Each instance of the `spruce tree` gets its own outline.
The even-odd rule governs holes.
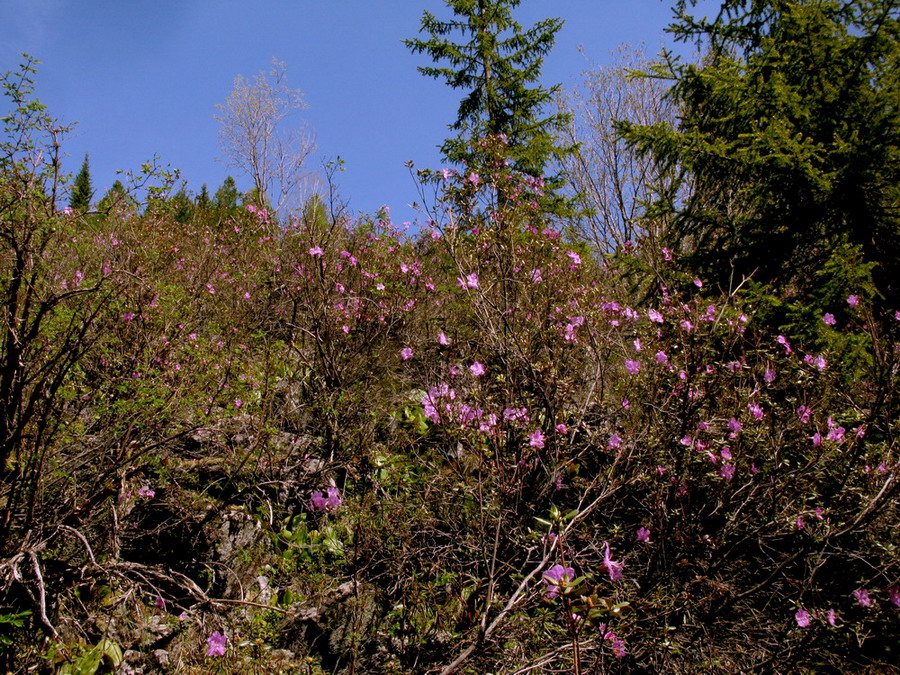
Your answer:
[[[80,170],[76,176],[69,205],[74,211],[86,211],[89,209],[93,194],[91,183],[88,154],[86,154]]]
[[[230,210],[236,207],[239,195],[234,178],[228,175],[213,197],[217,208],[224,211]]]
[[[544,57],[552,47],[563,22],[557,18],[544,19],[527,30],[513,20],[512,11],[522,0],[445,0],[454,17],[443,21],[428,11],[423,12],[420,31],[428,38],[403,41],[415,53],[427,53],[435,63],[444,62],[444,67],[418,67],[422,74],[445,81],[450,87],[466,91],[458,109],[456,121],[448,127],[458,135],[447,139],[440,147],[447,160],[471,166],[479,163],[478,139],[487,136],[505,136],[513,169],[531,176],[542,176],[552,157],[561,151],[555,144],[554,134],[566,123],[567,117],[558,113],[544,114],[543,109],[551,102],[560,85],[547,88],[537,85]]]
[[[675,4],[676,22],[670,29],[678,40],[695,43],[705,51],[700,63],[685,63],[667,54],[651,75],[672,80],[670,95],[679,108],[679,124],[642,125],[625,122],[619,127],[633,145],[654,156],[664,166],[680,166],[692,191],[684,201],[673,190],[668,204],[656,205],[671,214],[668,245],[680,247],[697,270],[726,288],[748,276],[795,297],[819,293],[819,303],[830,306],[851,288],[857,291],[869,267],[878,292],[891,306],[900,298],[900,209],[900,18],[897,0],[858,0],[854,2],[790,0],[724,0],[712,19],[691,16],[693,1],[680,0]]]

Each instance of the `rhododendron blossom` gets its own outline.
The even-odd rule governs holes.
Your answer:
[[[226,651],[227,637],[218,631],[214,631],[206,641],[208,646],[206,652],[206,657],[224,656]]]
[[[604,542],[605,549],[603,562],[603,566],[607,569],[611,581],[615,581],[621,578],[622,576],[623,563],[612,560],[611,556],[610,547],[608,542]]]
[[[557,563],[543,574],[543,580],[547,586],[546,589],[546,597],[552,599],[558,596],[561,590],[565,589],[575,579],[575,570],[570,567],[564,567]]]

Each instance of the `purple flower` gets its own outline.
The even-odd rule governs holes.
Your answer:
[[[829,313],[825,313],[822,319],[824,323],[829,326],[833,326],[836,324],[836,320],[833,314]]]
[[[443,331],[441,331],[438,335],[438,341],[440,345],[445,346],[446,346],[450,344],[449,340]]]
[[[413,351],[410,347],[406,347],[401,350],[400,355],[402,360],[408,360],[413,357]]]
[[[616,432],[608,439],[608,447],[611,449],[617,449],[621,447],[621,443],[622,439]]]
[[[860,606],[865,607],[869,607],[872,605],[872,601],[867,590],[868,589],[860,588],[853,592],[853,594]]]
[[[645,543],[650,543],[650,530],[646,528],[642,527],[637,530],[636,535],[637,541]]]
[[[543,581],[547,584],[546,597],[551,599],[557,597],[560,591],[570,584],[574,578],[575,571],[572,567],[567,567],[557,564],[543,574]]]
[[[748,404],[748,409],[750,412],[752,417],[757,421],[762,419],[764,414],[761,406],[755,403]]]
[[[797,408],[796,413],[800,419],[801,422],[805,424],[809,423],[812,409],[804,405],[802,405]]]
[[[900,588],[896,585],[888,589],[887,591],[889,599],[896,606],[900,607]]]
[[[808,627],[810,624],[810,615],[806,610],[800,609],[795,613],[795,619],[798,626],[802,628]]]
[[[663,315],[658,311],[654,309],[648,309],[648,315],[651,322],[662,323],[663,321]]]
[[[778,343],[784,346],[785,352],[786,355],[791,353],[791,347],[789,341],[783,335],[779,335],[776,339]]]
[[[764,375],[764,380],[767,384],[771,384],[776,378],[776,371],[773,369],[767,369]]]
[[[458,277],[458,282],[461,288],[466,289],[475,289],[479,288],[479,282],[478,278],[477,273],[473,273],[466,275],[466,277]]]
[[[470,371],[474,376],[479,377],[485,374],[486,371],[484,365],[479,362],[474,362],[470,367]]]
[[[837,620],[836,613],[834,609],[829,609],[826,615],[826,619],[827,623],[831,626],[836,626]]]
[[[632,375],[637,374],[640,369],[640,362],[638,361],[627,359],[625,362],[625,368],[628,373]]]
[[[727,480],[731,480],[734,476],[735,472],[735,468],[733,464],[724,464],[721,468],[719,472],[721,477]]]
[[[855,307],[859,304],[859,300],[857,296],[854,294],[849,295],[846,300],[848,304],[851,308]]]
[[[208,645],[206,653],[206,657],[221,656],[225,656],[227,637],[218,631],[215,631],[206,641]]]
[[[322,248],[318,246],[314,246],[309,249],[309,254],[314,257],[322,257],[324,252]]]
[[[581,257],[576,252],[572,251],[568,251],[566,254],[572,262],[572,266],[576,266],[581,264]]]
[[[536,429],[529,437],[529,445],[535,448],[540,449],[544,448],[545,442],[545,437],[540,429]]]
[[[668,358],[667,354],[663,351],[658,351],[655,356],[657,364],[663,364],[667,362]]]
[[[726,426],[731,434],[738,434],[742,429],[742,425],[736,418],[731,418]]]
[[[332,486],[327,489],[326,497],[319,491],[313,491],[310,502],[312,510],[317,510],[331,512],[335,510],[342,505],[342,500],[338,488]]]
[[[621,578],[622,576],[623,563],[615,561],[611,559],[610,547],[608,542],[604,542],[605,550],[603,564],[604,567],[608,570],[611,581],[615,581]]]

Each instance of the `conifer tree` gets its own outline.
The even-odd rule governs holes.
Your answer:
[[[444,67],[419,66],[420,73],[445,81],[450,87],[466,91],[458,109],[456,121],[448,127],[458,134],[446,140],[440,150],[449,161],[469,165],[478,164],[478,138],[505,135],[513,168],[527,175],[541,176],[553,156],[559,153],[554,136],[567,120],[565,115],[554,113],[544,116],[543,108],[551,103],[559,85],[548,88],[537,85],[544,57],[552,47],[563,22],[557,18],[543,19],[527,30],[513,20],[512,11],[522,0],[445,0],[454,17],[444,21],[426,10],[422,15],[420,32],[427,35],[427,39],[412,39],[403,41],[414,53],[427,53],[435,63],[444,62]]]
[[[232,176],[228,176],[216,192],[214,196],[215,206],[221,210],[229,210],[235,208],[237,204],[239,192],[238,192],[234,178]]]
[[[73,189],[69,205],[73,210],[80,211],[85,211],[89,209],[93,194],[91,183],[88,154],[86,153],[82,166],[76,177],[73,185]]]
[[[819,292],[829,284],[823,273],[844,277],[867,268],[851,264],[855,258],[874,265],[872,276],[878,291],[891,306],[900,296],[900,209],[900,17],[897,0],[816,1],[792,0],[724,0],[712,19],[691,16],[694,0],[675,2],[676,21],[670,29],[678,40],[693,42],[705,50],[700,63],[685,63],[667,53],[651,76],[671,79],[670,96],[679,108],[678,125],[621,123],[620,129],[634,146],[651,154],[663,165],[681,167],[692,192],[683,202],[673,192],[667,204],[656,205],[673,216],[668,245],[680,247],[698,270],[724,287],[747,276],[773,285],[796,297]],[[847,290],[837,288],[827,302],[835,302]]]

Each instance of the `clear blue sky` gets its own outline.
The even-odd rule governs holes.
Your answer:
[[[16,69],[23,51],[41,60],[37,79],[38,97],[60,121],[78,123],[65,143],[65,170],[77,172],[85,152],[89,152],[94,189],[101,194],[116,178],[117,169],[135,170],[155,154],[180,171],[194,193],[206,182],[212,194],[229,173],[234,173],[240,188],[249,189],[249,181],[215,160],[221,156],[214,105],[225,101],[237,73],[249,76],[268,69],[273,56],[287,64],[288,84],[302,89],[309,109],[302,114],[316,134],[319,151],[312,164],[340,155],[347,163],[338,185],[353,212],[371,212],[387,203],[398,223],[417,215],[407,206],[417,198],[415,185],[403,163],[410,159],[419,167],[440,168],[437,146],[446,136],[462,94],[417,73],[416,65],[428,65],[427,56],[411,54],[400,40],[417,36],[422,9],[450,16],[441,0],[0,0],[0,71]],[[608,64],[611,50],[624,43],[644,43],[649,54],[671,41],[663,32],[671,17],[669,0],[524,0],[515,17],[525,27],[548,15],[565,19],[554,49],[545,62],[543,83],[575,87],[589,63]]]

